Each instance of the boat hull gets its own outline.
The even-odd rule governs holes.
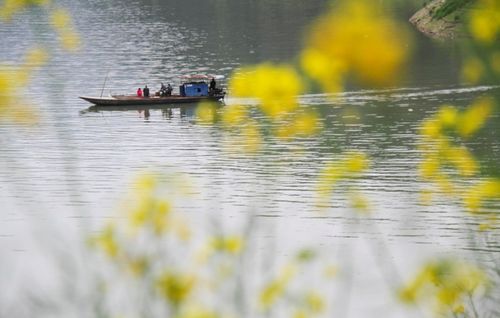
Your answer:
[[[218,95],[204,96],[184,96],[176,95],[161,97],[157,96],[147,97],[142,97],[123,95],[116,95],[109,97],[96,97],[80,96],[79,98],[98,106],[126,106],[149,105],[163,105],[185,103],[196,103],[202,101],[218,101],[224,98],[224,94],[216,94]]]

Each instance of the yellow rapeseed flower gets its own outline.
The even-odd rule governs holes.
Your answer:
[[[63,48],[69,51],[76,51],[80,46],[80,38],[78,34],[73,30],[72,20],[70,14],[66,9],[58,8],[52,11],[51,18],[51,23],[54,29],[58,32],[59,36],[59,40]]]
[[[479,165],[476,160],[472,154],[467,148],[463,147],[453,147],[447,155],[449,156],[449,161],[454,164],[460,174],[463,176],[469,177],[475,175],[479,169]]]
[[[359,1],[341,1],[339,5],[332,8],[330,12],[318,20],[312,27],[307,39],[306,47],[301,57],[301,63],[304,71],[312,78],[320,82],[323,87],[339,87],[338,80],[347,70],[365,85],[384,85],[391,84],[398,80],[400,70],[408,54],[408,35],[404,32],[402,27],[386,16],[381,15],[377,5],[373,2],[365,0]]]
[[[277,278],[273,280],[264,287],[260,294],[259,301],[260,306],[263,310],[267,310],[271,308],[280,297],[282,297],[286,290],[286,288],[290,281],[296,274],[296,267],[289,265],[283,268]]]
[[[351,207],[358,213],[362,214],[366,214],[371,211],[370,210],[370,206],[369,202],[365,196],[364,196],[360,193],[356,191],[351,191],[350,196],[349,194],[349,199]]]
[[[150,260],[145,257],[140,257],[136,258],[128,259],[126,261],[127,266],[129,270],[133,275],[137,277],[141,277],[146,272],[150,265]]]
[[[462,77],[463,81],[464,81],[471,84],[478,84],[481,79],[484,76],[485,70],[483,63],[478,58],[474,57],[469,57],[471,58],[466,59],[462,67],[461,74],[462,72]]]
[[[268,116],[272,118],[283,116],[297,108],[297,97],[302,90],[302,84],[298,75],[292,67],[287,65],[274,65],[269,63],[265,63],[252,67],[241,68],[232,78],[229,83],[229,88],[232,94],[237,97],[253,97],[258,99],[261,110]]]
[[[438,174],[439,174],[440,166],[440,162],[437,156],[433,156],[427,155],[429,156],[425,156],[423,161],[419,164],[419,175],[422,177],[427,179],[431,179]]]
[[[220,316],[215,312],[204,307],[204,306],[188,304],[178,315],[173,318],[219,318]]]
[[[28,69],[30,69],[42,66],[46,63],[49,57],[49,56],[46,50],[41,48],[34,48],[30,50],[29,50],[25,57],[25,61],[24,66]]]
[[[239,128],[242,124],[243,126],[247,120],[248,114],[247,108],[242,105],[232,105],[224,108],[224,109],[221,115],[221,121],[226,127],[230,128],[235,127]]]
[[[481,181],[477,184],[471,187],[464,195],[464,204],[468,211],[472,213],[479,213],[483,202],[487,200],[494,199],[500,200],[500,180],[496,179],[487,179]]]
[[[448,259],[444,259],[430,262],[424,265],[417,275],[400,291],[400,299],[405,302],[410,303],[418,303],[416,302],[428,303],[434,307],[437,313],[441,315],[451,311],[461,311],[460,306],[463,306],[463,301],[480,289],[486,287],[488,282],[486,274],[482,270],[471,264],[460,261]]]
[[[317,113],[313,111],[308,111],[304,112],[300,112],[294,113],[288,121],[280,124],[276,129],[275,133],[277,137],[284,139],[288,139],[294,137],[309,137],[314,135],[321,127],[321,122],[319,117]]]
[[[441,132],[442,132],[440,124],[435,118],[431,118],[424,120],[420,127],[420,134],[424,137],[432,139],[436,138],[441,136]]]
[[[257,124],[252,122],[250,122],[242,128],[240,137],[241,137],[243,145],[242,149],[248,153],[255,153],[261,149],[262,145],[263,138],[261,133]]]
[[[440,107],[440,108],[437,115],[437,118],[441,127],[446,128],[454,128],[457,123],[459,117],[459,113],[455,106],[448,105],[444,105]]]
[[[357,173],[362,172],[368,168],[369,162],[367,155],[365,153],[357,152],[352,152],[354,153],[349,153],[345,160],[345,167],[347,171],[347,173]]]
[[[292,124],[294,129],[294,134],[301,136],[310,136],[315,134],[320,127],[320,121],[319,117],[317,113],[312,111],[301,113],[295,116],[294,120]]]
[[[464,112],[461,117],[460,124],[457,128],[461,136],[465,137],[469,137],[482,127],[491,114],[494,107],[494,103],[492,99],[488,97],[482,97],[473,102]]]
[[[216,251],[235,255],[240,253],[243,247],[243,241],[241,237],[237,236],[224,236],[220,237],[215,237],[211,240],[210,245],[213,250]]]
[[[17,88],[28,84],[32,71],[37,67],[43,65],[48,57],[45,51],[38,48],[36,48],[29,51],[24,58],[25,62],[21,65],[17,67],[5,64],[0,64],[0,118],[12,120],[22,124],[32,124],[36,122],[39,117],[33,108],[27,105],[20,104],[19,95]]]
[[[68,27],[72,24],[70,15],[67,10],[60,8],[58,8],[53,11],[51,15],[51,22],[54,27],[58,29],[63,29]]]
[[[500,4],[494,0],[479,0],[477,6],[477,7],[470,11],[469,18],[469,29],[472,35],[477,41],[488,44],[492,43],[495,41],[500,30]]]
[[[95,243],[97,247],[103,250],[109,257],[114,258],[118,256],[119,252],[119,246],[116,240],[116,233],[115,226],[110,223],[103,230],[100,234],[93,238],[91,242]]]
[[[148,194],[148,195],[157,187],[159,183],[157,178],[154,174],[150,173],[146,173],[137,178],[135,182],[135,186],[141,195],[144,194]]]
[[[66,30],[61,30],[59,33],[59,40],[63,48],[68,51],[76,51],[80,48],[81,44],[81,42],[80,37],[78,33],[70,29]]]
[[[311,48],[307,48],[301,53],[300,60],[302,69],[313,79],[322,85],[322,89],[327,92],[338,92],[342,90],[343,82],[343,78],[347,71],[347,66],[345,61],[338,59],[333,59],[318,49]]]
[[[324,312],[326,306],[324,298],[316,292],[312,291],[311,291],[306,294],[305,300],[308,310],[315,314],[318,314]]]
[[[181,303],[185,302],[192,293],[196,285],[197,280],[195,276],[182,273],[174,272],[170,270],[165,270],[156,281],[156,285],[157,289],[162,296],[169,302],[175,306],[179,306]]]
[[[29,6],[45,6],[50,4],[52,0],[4,0],[2,5],[0,7],[0,19],[5,20],[11,20],[14,14],[18,13],[21,10]]]
[[[216,116],[216,107],[214,103],[212,102],[203,102],[199,103],[196,109],[196,116],[201,123],[206,123],[210,124],[214,123]]]

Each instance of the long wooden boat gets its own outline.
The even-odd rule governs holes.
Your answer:
[[[219,101],[224,98],[224,92],[219,94],[214,94],[206,96],[180,96],[182,95],[160,96],[140,97],[133,95],[114,95],[107,97],[102,97],[80,96],[79,98],[99,106],[123,106],[146,105],[162,105],[184,103],[196,103],[202,101]]]

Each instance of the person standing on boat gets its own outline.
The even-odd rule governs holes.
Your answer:
[[[140,87],[139,89],[138,87],[137,92],[137,97],[142,97],[143,93]]]
[[[166,91],[166,95],[169,96],[171,96],[173,88],[172,87],[169,82],[167,85]]]
[[[214,92],[216,88],[216,82],[214,78],[212,78],[210,82],[209,89],[210,91]]]
[[[146,84],[143,90],[143,93],[144,97],[149,97],[149,88],[147,86]]]

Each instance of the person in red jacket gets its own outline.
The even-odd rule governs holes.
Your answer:
[[[142,97],[142,92],[141,88],[138,88],[137,91],[137,97]]]

